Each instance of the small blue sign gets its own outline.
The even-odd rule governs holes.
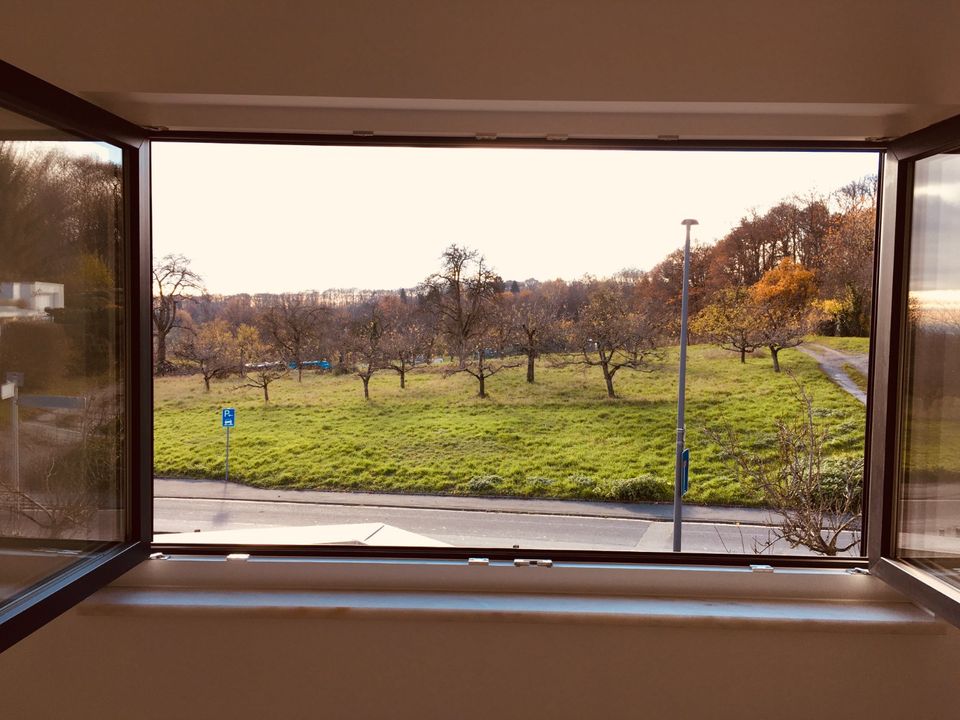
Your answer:
[[[221,413],[222,417],[222,426],[225,428],[231,428],[235,426],[235,408],[223,408]]]
[[[682,452],[681,459],[681,469],[682,473],[681,478],[681,494],[684,495],[687,493],[689,486],[689,470],[690,452],[689,448],[685,448]]]

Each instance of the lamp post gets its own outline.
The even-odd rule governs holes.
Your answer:
[[[686,227],[682,287],[679,375],[678,404],[678,414],[676,436],[675,477],[673,519],[673,551],[677,552],[681,551],[683,474],[683,455],[685,443],[685,398],[686,360],[688,325],[688,309],[691,226],[699,224],[696,219],[684,219],[681,224]]]

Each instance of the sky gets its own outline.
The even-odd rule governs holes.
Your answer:
[[[649,269],[684,242],[683,218],[695,218],[694,242],[707,245],[724,236],[751,208],[761,212],[785,199],[814,192],[827,193],[878,170],[876,153],[578,150],[566,149],[326,147],[155,142],[153,146],[153,235],[155,260],[173,252],[187,256],[211,293],[322,291],[329,288],[395,289],[415,286],[438,267],[440,252],[453,242],[481,251],[495,271],[508,280],[603,277],[625,268]]]

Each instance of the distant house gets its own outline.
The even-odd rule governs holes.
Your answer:
[[[64,285],[59,283],[39,282],[2,282],[0,286],[0,324],[20,320],[38,320],[50,318],[45,311],[48,309],[64,308]]]

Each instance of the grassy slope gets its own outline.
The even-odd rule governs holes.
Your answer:
[[[478,476],[495,475],[503,478],[484,490],[500,494],[563,497],[591,496],[588,488],[648,473],[672,482],[676,410],[677,352],[674,348],[654,373],[623,371],[615,378],[620,399],[606,400],[599,369],[554,368],[540,361],[536,385],[524,383],[524,367],[505,371],[488,380],[489,400],[477,399],[475,380],[464,375],[445,377],[435,368],[410,375],[407,390],[399,390],[396,374],[383,372],[371,380],[371,402],[364,402],[359,378],[306,375],[300,386],[292,375],[271,386],[271,404],[265,405],[255,389],[235,389],[235,380],[219,381],[205,394],[199,377],[160,378],[155,383],[156,474],[220,478],[223,470],[224,433],[219,424],[220,407],[237,407],[237,426],[231,433],[231,476],[255,485],[421,492],[471,492],[465,483]],[[797,407],[793,383],[786,374],[773,374],[768,357],[752,357],[742,366],[734,354],[706,346],[694,346],[689,354],[687,428],[692,452],[690,502],[753,504],[758,501],[738,485],[728,465],[702,437],[701,427],[732,421],[761,446],[770,441],[773,419]],[[831,452],[862,454],[864,408],[823,376],[812,359],[793,351],[784,351],[781,360],[811,390],[822,420],[831,430]]]
[[[822,336],[811,336],[807,339],[811,342],[829,347],[838,351],[866,355],[869,351],[869,338],[865,337],[844,337]]]

